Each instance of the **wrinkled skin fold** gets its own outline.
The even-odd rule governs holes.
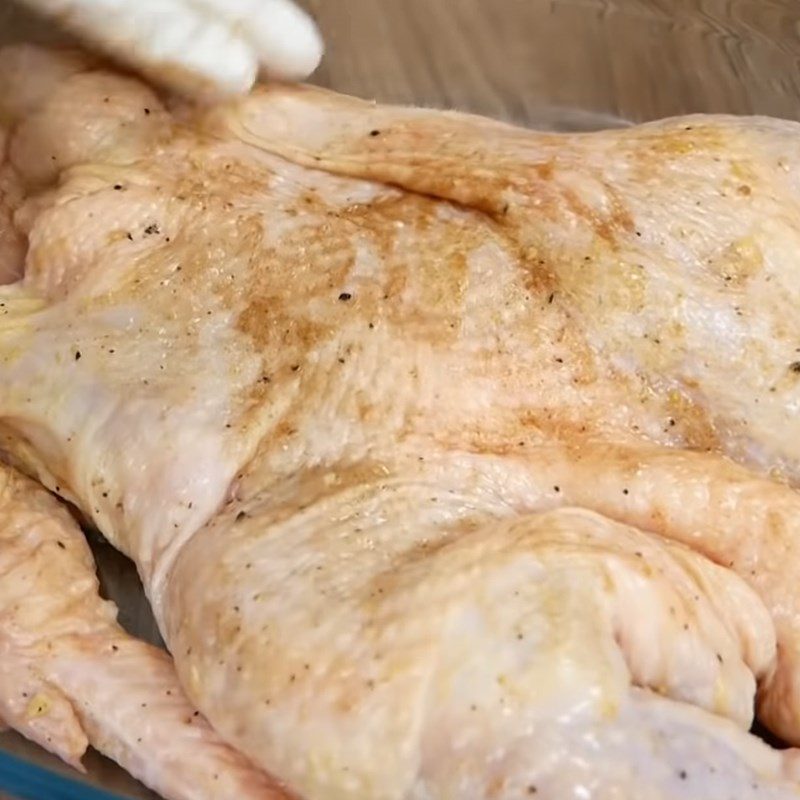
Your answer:
[[[538,134],[463,115],[381,107],[307,88],[267,88],[213,110],[191,108],[72,55],[21,48],[0,52],[0,118],[5,126],[0,180],[0,303],[0,440],[9,460],[79,508],[138,568],[185,693],[225,742],[308,800],[549,797],[736,798],[798,796],[794,751],[775,751],[747,733],[754,714],[792,744],[800,743],[800,501],[794,488],[800,475],[797,273],[800,147],[797,124],[773,120],[695,117],[579,137]]]

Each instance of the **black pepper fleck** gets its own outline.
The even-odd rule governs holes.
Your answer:
[[[338,298],[339,300],[344,302],[348,301],[352,299],[352,294],[348,292],[343,292],[339,294]]]

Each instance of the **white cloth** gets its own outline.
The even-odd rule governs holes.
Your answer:
[[[209,95],[245,92],[252,86],[259,72],[276,79],[293,81],[305,79],[318,66],[323,50],[322,40],[312,19],[290,0],[22,0],[25,4],[64,26],[114,57],[144,72],[150,77],[174,89],[191,94]]]

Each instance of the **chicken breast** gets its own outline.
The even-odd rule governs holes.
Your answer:
[[[649,439],[700,449],[720,450],[753,467],[796,481],[800,464],[800,421],[794,411],[800,395],[800,329],[794,312],[800,299],[795,255],[800,239],[796,216],[800,213],[800,143],[797,123],[761,118],[696,116],[591,135],[534,134],[488,120],[422,110],[379,107],[357,100],[301,87],[246,100],[234,114],[222,112],[221,124],[243,139],[298,162],[337,173],[374,179],[481,210],[518,249],[516,265],[523,283],[536,298],[564,306],[584,336],[594,362],[601,359],[636,383],[627,403],[651,404],[653,395],[664,398],[667,413],[638,431]],[[574,378],[582,351],[561,352],[567,379]]]
[[[137,566],[186,693],[226,740],[305,798],[676,797],[794,797],[794,753],[778,753],[747,734],[757,684],[761,719],[792,742],[800,742],[798,544],[797,451],[792,300],[797,125],[776,121],[705,117],[604,134],[558,137],[440,112],[385,109],[309,89],[271,88],[213,111],[169,104],[138,81],[89,67],[16,82],[1,100],[9,126],[7,160],[21,186],[11,210],[15,231],[27,239],[24,279],[1,290],[0,412],[4,449],[48,487],[75,503]],[[31,50],[0,54],[0,66],[17,74]]]

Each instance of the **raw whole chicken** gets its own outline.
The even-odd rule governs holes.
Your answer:
[[[795,750],[775,751],[747,732],[754,716],[791,744],[800,744],[800,459],[800,329],[795,254],[800,246],[800,127],[779,120],[694,117],[592,135],[544,135],[453,113],[382,107],[308,88],[267,87],[213,110],[199,110],[70,54],[17,47],[0,52],[0,116],[5,128],[0,184],[0,437],[5,459],[75,506],[137,565],[186,697],[218,735],[244,757],[229,762],[231,782],[256,765],[251,791],[275,796],[267,776],[306,800],[425,800],[503,798],[787,798],[800,796]],[[3,614],[2,720],[43,741],[12,693],[33,674],[75,704],[83,693],[50,677],[50,660],[69,672],[74,653],[70,637],[54,637],[39,614]],[[82,657],[97,686],[128,680],[95,656],[119,633],[99,599],[71,609],[68,625],[104,623]],[[119,758],[167,796],[206,797],[171,789],[162,773],[176,769],[156,752]],[[121,718],[147,727],[161,708],[133,718],[126,699],[93,720],[100,737]],[[27,524],[13,505],[0,507],[1,554]],[[26,484],[32,502],[66,525],[54,503]],[[47,658],[20,646],[25,637],[54,645]],[[56,605],[72,584],[53,581],[42,589]],[[0,608],[18,591],[3,573]]]

